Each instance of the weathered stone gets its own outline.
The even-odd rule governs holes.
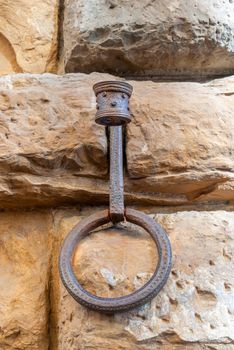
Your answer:
[[[20,74],[0,78],[0,115],[1,121],[0,174],[0,207],[17,207],[82,203],[108,203],[107,139],[104,127],[96,125],[94,121],[96,106],[92,85],[99,80],[114,79],[110,75],[93,73],[89,75],[81,74],[69,74],[65,76]],[[134,120],[127,126],[127,139],[126,154],[128,171],[125,181],[126,203],[135,204],[179,205],[210,201],[233,202],[234,126],[233,114],[234,96],[234,77],[229,77],[204,84],[194,83],[172,83],[130,82],[134,88],[131,105]]]
[[[85,198],[86,192],[90,192],[89,199],[93,196],[88,189],[89,178],[96,180],[106,174],[107,170],[105,129],[100,126],[96,126],[93,120],[95,107],[95,97],[92,91],[92,81],[86,75],[61,77],[47,74],[49,75],[25,75],[1,77],[0,82],[0,113],[2,122],[1,131],[0,165],[2,181],[2,191],[4,203],[15,202],[18,197],[21,205],[33,204],[55,204],[59,197],[65,200],[72,200],[76,190],[80,190],[80,196]],[[87,177],[86,188],[81,183],[79,176]]]
[[[52,349],[75,349],[79,348],[90,349],[142,349],[146,350],[157,349],[233,350],[234,336],[233,332],[234,322],[234,280],[233,276],[234,260],[234,216],[232,212],[219,211],[209,212],[196,212],[192,211],[167,214],[158,214],[154,216],[168,233],[172,244],[173,254],[173,268],[166,286],[153,301],[140,308],[129,312],[106,316],[89,310],[76,303],[57,279],[53,278],[54,282],[53,289],[56,295],[52,310],[59,328],[53,328],[57,332],[58,344]],[[139,287],[152,271],[155,263],[154,245],[144,233],[140,233],[136,227],[130,235],[131,226],[126,232],[107,229],[92,233],[77,249],[74,260],[74,268],[79,279],[89,291],[95,294],[109,297],[128,293]],[[90,215],[90,210],[82,212],[60,210],[54,213],[55,232],[58,243],[83,216]],[[54,270],[57,275],[57,254],[54,248]]]
[[[232,183],[234,164],[234,120],[231,115],[234,104],[234,79],[232,77],[221,80],[215,80],[205,84],[191,83],[167,83],[155,84],[150,82],[144,83],[135,83],[132,99],[132,111],[134,118],[134,122],[129,124],[127,131],[127,160],[129,178],[136,179],[131,182],[132,189],[137,187],[139,192],[185,194],[190,201],[201,201],[217,199],[230,200],[234,196]]]
[[[194,76],[197,80],[199,76],[230,74],[234,74],[234,22],[232,14],[234,10],[233,0],[168,0],[164,1],[144,0],[140,1],[106,0],[94,0],[90,1],[64,0],[64,12],[61,68],[67,72],[91,72],[95,71],[134,76],[154,76],[183,78]]]
[[[49,328],[49,296],[48,289],[50,274],[50,262],[51,246],[50,241],[51,225],[52,221],[49,215],[44,213],[24,212],[20,213],[16,212],[3,213],[0,214],[1,235],[0,236],[1,245],[0,243],[0,350],[47,350],[49,342],[48,330]]]
[[[82,241],[74,257],[74,261],[75,271],[82,285],[86,288],[93,294],[105,297],[116,297],[132,293],[143,281],[150,278],[157,263],[156,259],[157,254],[149,236],[145,236],[140,229],[133,227],[129,229],[124,227],[125,226],[120,224],[118,228],[112,227],[101,230],[93,234],[89,239]],[[103,242],[103,237],[107,237],[108,243]],[[138,259],[142,255],[145,259]]]
[[[8,74],[14,72],[42,73],[48,71],[54,71],[56,67],[57,48],[58,14],[58,0],[46,0],[42,2],[38,0],[34,0],[33,3],[27,0],[10,1],[0,0],[0,74]]]

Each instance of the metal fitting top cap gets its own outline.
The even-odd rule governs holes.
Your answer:
[[[133,89],[133,87],[129,84],[125,82],[121,81],[104,81],[94,84],[93,89],[95,93],[96,97],[99,93],[105,92],[103,91],[108,91],[121,92],[125,93],[130,97],[132,93]]]

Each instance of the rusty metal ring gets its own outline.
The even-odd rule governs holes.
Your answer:
[[[126,208],[126,220],[142,227],[150,234],[156,244],[159,258],[155,272],[148,282],[142,287],[131,294],[125,296],[114,298],[105,298],[96,296],[86,291],[79,283],[73,271],[72,262],[75,248],[80,241],[94,229],[110,221],[108,210],[104,210],[94,214],[80,221],[70,232],[66,238],[62,247],[60,255],[59,264],[60,275],[63,283],[67,290],[78,303],[97,311],[106,313],[110,313],[128,310],[146,303],[158,294],[165,284],[168,278],[171,268],[172,262],[171,245],[166,233],[159,224],[156,223],[152,218],[141,212]]]

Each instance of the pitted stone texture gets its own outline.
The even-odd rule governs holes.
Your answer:
[[[234,10],[233,0],[169,0],[163,1],[145,0],[141,1],[105,0],[94,0],[88,1],[64,0],[63,43],[61,65],[66,72],[91,72],[96,71],[128,76],[167,76],[171,77],[176,76],[181,78],[204,75],[234,74],[234,20],[232,14]]]
[[[50,242],[51,226],[52,221],[49,214],[37,212],[26,212],[20,213],[14,212],[4,213],[0,213],[0,224],[1,228],[0,237],[0,342],[0,350],[47,350],[49,345],[49,338],[48,334],[49,324],[49,294],[48,287],[49,283],[51,246]]]
[[[234,153],[234,121],[232,117],[234,102],[234,77],[219,80],[215,80],[205,84],[191,83],[135,83],[133,96],[131,100],[131,110],[133,114],[133,122],[127,127],[127,143],[126,148],[128,172],[129,176],[132,180],[131,187],[138,186],[139,192],[158,193],[170,192],[174,194],[185,194],[190,201],[202,201],[216,199],[230,200],[234,198],[233,185]]]
[[[138,309],[130,312],[109,316],[90,311],[76,303],[67,293],[61,284],[57,281],[53,288],[57,291],[56,302],[53,307],[58,324],[58,335],[59,342],[58,349],[68,349],[72,350],[77,348],[106,350],[112,348],[149,350],[158,348],[166,350],[173,349],[202,349],[233,350],[234,334],[233,336],[234,318],[233,302],[234,298],[234,280],[233,276],[234,260],[234,216],[232,212],[219,211],[209,212],[196,212],[192,211],[167,214],[158,214],[154,217],[164,228],[168,233],[172,244],[173,254],[173,268],[166,286],[153,301]],[[78,275],[81,280],[85,270],[84,286],[94,293],[100,295],[107,288],[109,296],[126,292],[126,285],[133,275],[141,275],[146,272],[152,272],[153,250],[149,249],[152,243],[148,242],[147,236],[136,235],[125,238],[121,231],[117,240],[117,232],[103,231],[92,235],[84,240],[83,244],[79,247],[75,256],[74,263]],[[55,228],[58,239],[63,237],[81,217],[79,213],[58,211],[54,216]],[[118,242],[118,257],[114,275],[123,277],[122,281],[115,279],[103,278],[102,271],[109,268],[112,263],[114,267],[115,252],[112,257],[105,254],[113,243],[113,236]],[[133,247],[138,247],[140,243],[139,236],[146,240],[145,248],[138,256],[138,264],[132,263],[130,256],[135,252]],[[122,252],[126,252],[126,239],[132,241],[129,250],[129,260]],[[82,216],[90,215],[90,211],[82,212]],[[144,278],[134,287],[139,288]],[[145,270],[146,261],[150,269]]]
[[[118,297],[122,295],[126,295],[131,293],[141,286],[142,281],[147,281],[151,276],[157,265],[157,259],[158,255],[150,236],[145,234],[143,230],[134,225],[125,225],[121,224],[115,227],[107,228],[98,230],[80,244],[74,256],[74,270],[82,285],[92,294],[104,297]],[[144,260],[138,258],[142,255],[144,256]]]
[[[17,207],[16,198],[20,198],[20,205],[37,204],[55,204],[59,197],[65,200],[76,200],[75,191],[80,190],[80,196],[87,197],[91,201],[93,196],[92,191],[87,195],[90,182],[95,189],[95,180],[105,176],[107,172],[107,144],[105,132],[105,128],[96,125],[94,121],[95,105],[95,97],[92,90],[93,79],[83,75],[70,75],[61,77],[50,74],[42,75],[23,75],[0,77],[0,116],[2,121],[1,130],[0,164],[2,180],[2,186],[1,191],[7,202],[15,202]],[[15,185],[11,188],[12,178]],[[86,188],[83,184],[87,177]],[[12,200],[8,201],[13,194]]]
[[[89,75],[83,74],[71,74],[60,76],[50,74],[40,75],[19,74],[0,78],[0,117],[1,121],[0,132],[1,141],[0,152],[0,207],[20,207],[81,203],[108,203],[108,164],[106,129],[95,124],[96,99],[91,87],[98,81],[117,79],[111,75],[94,73]],[[127,169],[125,179],[125,198],[127,204],[176,205],[190,204],[196,202],[232,202],[234,198],[233,184],[234,152],[234,121],[233,116],[234,94],[234,77],[224,78],[204,84],[196,83],[159,83],[130,81],[134,88],[131,103],[133,120],[127,127],[127,138],[126,149]]]
[[[8,1],[0,0],[0,74],[9,74],[13,72],[18,72],[41,73],[48,71],[55,71],[56,67],[57,46],[58,18],[58,0],[46,0],[44,1],[34,0],[33,3],[27,0]]]

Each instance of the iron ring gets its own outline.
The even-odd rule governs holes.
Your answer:
[[[126,220],[143,228],[150,234],[156,244],[159,258],[154,274],[144,286],[132,293],[125,296],[114,298],[107,298],[95,296],[84,289],[77,280],[72,268],[72,260],[75,249],[79,242],[94,229],[110,221],[108,210],[100,211],[82,220],[70,231],[65,240],[61,249],[59,261],[59,269],[61,278],[64,285],[71,296],[79,303],[87,307],[100,312],[109,313],[124,311],[128,310],[146,303],[158,294],[165,284],[168,278],[171,269],[172,261],[171,245],[166,233],[160,225],[155,222],[152,218],[141,212],[127,208],[125,214]]]

